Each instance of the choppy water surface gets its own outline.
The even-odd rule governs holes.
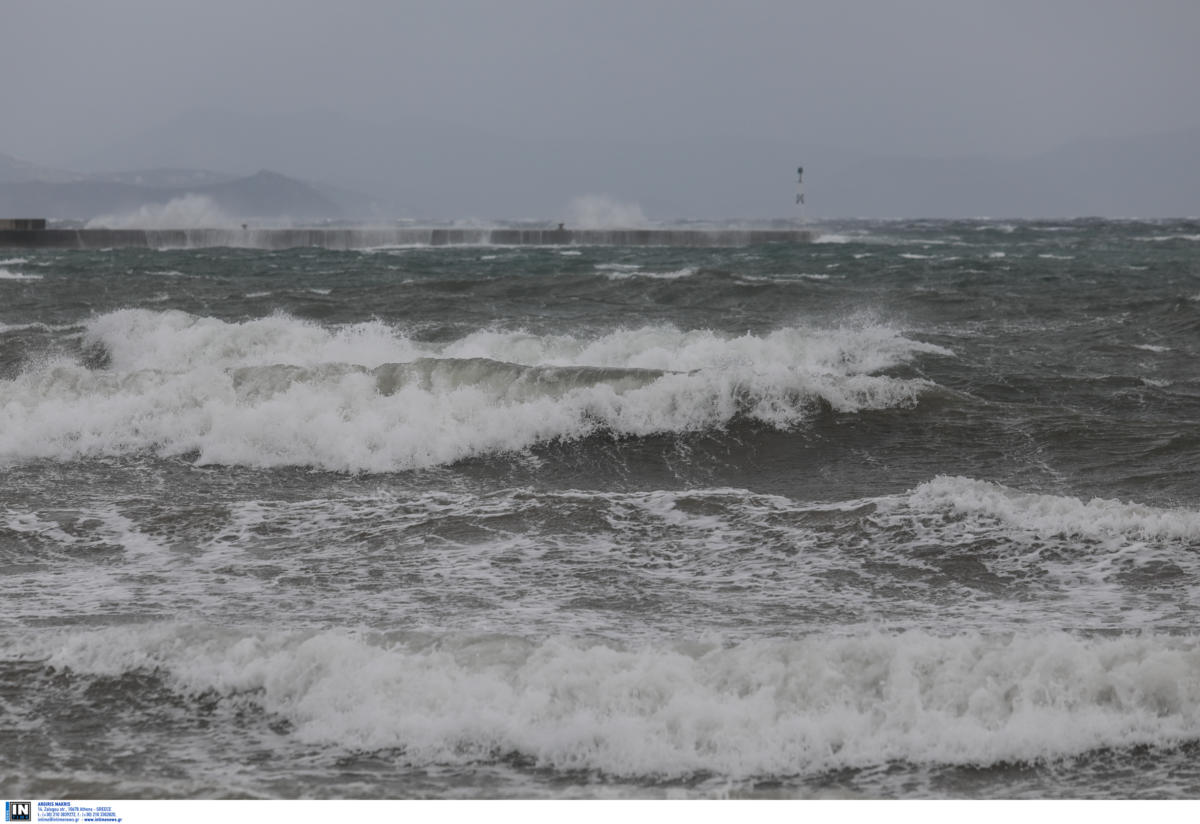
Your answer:
[[[821,243],[737,248],[492,247],[261,251],[244,249],[27,251],[0,260],[0,565],[10,595],[0,625],[0,773],[16,795],[100,797],[539,797],[544,796],[1197,797],[1200,783],[1200,223],[1181,221],[974,222],[828,224]]]

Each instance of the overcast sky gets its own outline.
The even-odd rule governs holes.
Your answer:
[[[189,4],[147,0],[4,2],[0,41],[0,151],[45,164],[62,163],[102,141],[128,136],[199,106],[282,114],[322,107],[359,118],[421,117],[461,124],[503,135],[671,140],[692,135],[800,139],[889,154],[1033,153],[1081,136],[1124,137],[1190,127],[1200,123],[1200,3],[1195,0],[897,0],[728,0],[596,0],[439,0],[435,2],[207,0]]]

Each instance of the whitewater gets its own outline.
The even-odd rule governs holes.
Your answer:
[[[0,265],[0,564],[12,593],[0,629],[5,787],[17,795],[52,797],[423,798],[662,797],[1193,798],[1200,794],[1200,378],[1200,248],[1195,221],[854,221],[822,226],[824,242],[733,247],[405,247],[354,251],[241,249],[20,250]]]

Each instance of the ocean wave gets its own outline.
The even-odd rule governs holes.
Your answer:
[[[865,231],[851,231],[846,233],[826,232],[820,233],[812,242],[818,244],[841,244],[875,242],[880,242],[880,238],[876,237]]]
[[[622,492],[521,487],[393,492],[385,488],[348,496],[249,500],[224,505],[189,523],[190,515],[148,518],[126,506],[101,503],[0,505],[0,540],[24,546],[25,560],[57,564],[65,548],[74,556],[119,553],[121,568],[88,566],[27,579],[29,587],[50,586],[63,603],[23,606],[24,615],[100,617],[122,608],[143,576],[159,580],[142,603],[171,604],[184,611],[215,607],[211,597],[242,585],[260,593],[236,613],[250,622],[286,609],[291,588],[259,588],[262,579],[306,578],[317,570],[340,570],[341,582],[328,584],[328,606],[309,609],[314,620],[352,614],[365,627],[412,627],[436,620],[457,631],[500,626],[550,633],[616,632],[623,639],[686,631],[698,626],[740,627],[792,635],[835,621],[865,627],[901,614],[911,629],[983,629],[1188,628],[1195,625],[1188,584],[1200,575],[1200,559],[1194,550],[1200,513],[1105,500],[1084,503],[1068,496],[1037,496],[971,479],[938,478],[906,493],[820,503],[728,487]],[[409,582],[394,593],[361,590],[365,547],[386,548],[370,565]],[[654,608],[625,628],[609,604],[631,590]],[[487,616],[467,608],[434,616],[426,599],[432,591],[440,598],[488,603]],[[206,578],[220,569],[224,584],[208,593],[195,589],[193,574]],[[528,588],[530,569],[538,570],[539,586]],[[439,551],[424,551],[433,535]]]
[[[694,276],[701,271],[698,267],[685,267],[680,269],[660,272],[621,268],[598,266],[596,268],[604,271],[605,276],[612,280],[624,280],[634,278],[639,278],[672,280]]]
[[[1174,747],[1200,739],[1200,642],[1193,636],[1083,637],[1060,632],[1022,636],[964,633],[947,637],[915,632],[752,640],[733,645],[704,640],[632,645],[565,637],[532,639],[508,635],[369,634],[346,631],[253,631],[172,624],[4,638],[2,654],[93,679],[152,672],[185,698],[238,702],[287,723],[290,735],[305,744],[351,752],[390,751],[405,764],[423,766],[489,763],[517,756],[543,768],[652,779],[713,775],[736,779],[804,775],[899,762],[976,766],[1054,761],[1104,749],[1150,746]]]
[[[932,383],[880,374],[925,353],[949,355],[946,349],[908,339],[889,327],[861,324],[826,329],[782,328],[764,335],[733,336],[661,326],[622,330],[595,337],[484,330],[445,344],[420,343],[380,321],[330,328],[280,315],[235,324],[174,311],[122,310],[89,320],[82,341],[92,367],[62,358],[33,366],[0,388],[8,401],[0,412],[0,461],[149,452],[165,456],[195,453],[201,463],[265,466],[308,465],[346,471],[390,471],[445,464],[476,456],[524,450],[538,443],[582,438],[600,432],[633,437],[721,428],[742,417],[784,429],[802,424],[820,407],[845,412],[912,406]]]
[[[949,512],[956,515],[987,519],[1043,537],[1090,537],[1121,536],[1152,540],[1200,541],[1200,512],[1183,509],[1166,509],[1115,500],[1095,498],[1087,501],[1074,497],[1020,492],[995,483],[967,478],[941,476],[914,489],[906,502],[917,510]]]
[[[469,387],[483,387],[501,401],[522,401],[547,397],[558,399],[574,390],[606,385],[618,393],[643,387],[668,374],[662,370],[573,366],[527,366],[481,358],[420,358],[411,362],[383,364],[373,369],[352,365],[331,364],[313,368],[279,365],[239,368],[232,373],[234,386],[240,400],[260,400],[286,391],[295,384],[317,383],[351,374],[369,374],[374,378],[376,391],[387,397],[414,385],[427,393]]]
[[[1083,499],[1069,495],[1025,492],[987,481],[961,477],[939,476],[904,494],[875,500],[867,531],[875,546],[883,547],[899,563],[936,576],[942,573],[965,588],[957,592],[981,614],[988,612],[988,602],[969,593],[979,590],[997,592],[1017,587],[1033,599],[1021,610],[1027,619],[1042,625],[1066,628],[1154,626],[1188,628],[1194,624],[1188,586],[1200,573],[1200,559],[1194,549],[1200,539],[1200,512],[1193,508],[1158,507],[1113,499]]]
[[[4,268],[0,268],[0,280],[11,280],[24,281],[41,280],[44,276],[37,274],[30,274],[14,271]]]
[[[48,324],[41,322],[35,322],[20,324],[5,324],[0,321],[0,333],[7,333],[36,330],[45,332],[66,331],[79,330],[78,326],[74,324]]]

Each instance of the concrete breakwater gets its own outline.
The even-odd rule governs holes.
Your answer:
[[[237,248],[278,249],[313,247],[341,250],[389,246],[524,245],[680,246],[697,247],[743,246],[765,243],[800,243],[812,241],[818,234],[814,231],[798,229],[706,229],[680,228],[625,229],[456,228],[307,228],[267,229],[243,228],[157,230],[139,229],[72,229],[0,230],[0,248],[59,248],[63,249],[232,247]]]

